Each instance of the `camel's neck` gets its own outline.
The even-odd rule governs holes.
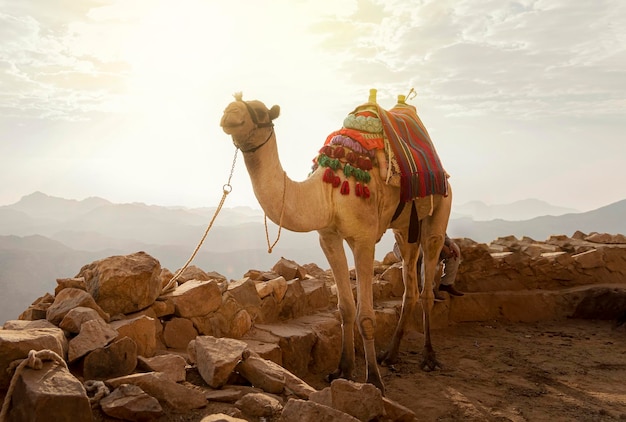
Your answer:
[[[330,218],[327,207],[324,207],[326,201],[321,188],[321,184],[306,180],[302,182],[295,182],[287,176],[280,162],[275,135],[273,133],[268,142],[253,152],[244,153],[244,159],[253,187],[255,195],[267,217],[276,224],[280,224],[286,229],[298,232],[306,232],[320,229],[326,226]]]

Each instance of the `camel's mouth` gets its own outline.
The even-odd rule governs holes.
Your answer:
[[[238,116],[232,115],[235,113],[225,113],[221,120],[220,124],[223,129],[227,133],[231,133],[229,131],[236,129],[244,125],[245,121],[242,116]]]
[[[229,135],[232,135],[241,130],[246,125],[247,119],[246,111],[242,109],[240,104],[236,103],[230,103],[226,108],[223,113],[223,115],[220,124],[224,132]]]

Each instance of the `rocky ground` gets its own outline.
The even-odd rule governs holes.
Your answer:
[[[626,326],[616,327],[613,322],[575,319],[529,323],[492,322],[462,323],[433,331],[433,337],[438,356],[443,368],[433,372],[423,372],[419,367],[421,353],[422,335],[412,331],[403,344],[400,363],[391,368],[382,368],[388,397],[413,410],[421,421],[618,421],[626,421]],[[183,414],[170,411],[158,421],[199,421],[208,414],[221,412],[246,419],[233,405],[211,402],[208,407]],[[317,389],[328,385],[320,374],[305,379]],[[114,421],[99,414],[99,421]]]
[[[463,259],[456,285],[467,294],[434,304],[432,341],[442,367],[432,373],[420,370],[422,339],[419,314],[403,340],[399,362],[393,367],[381,367],[387,397],[412,411],[420,421],[626,421],[626,327],[615,322],[626,317],[626,239],[622,235],[576,234],[571,238],[556,235],[544,242],[506,237],[486,245],[459,238]],[[80,383],[82,379],[104,379],[115,388],[120,383],[144,383],[146,378],[156,377],[150,393],[159,398],[165,413],[152,421],[224,421],[205,417],[221,413],[250,421],[274,422],[279,419],[246,416],[240,409],[251,411],[250,407],[215,401],[234,391],[227,384],[247,383],[241,364],[251,366],[250,354],[227,353],[223,346],[247,338],[247,347],[275,360],[319,391],[329,386],[319,368],[336,367],[340,352],[340,332],[331,273],[309,263],[303,267],[282,258],[270,271],[251,270],[242,280],[227,280],[194,267],[179,280],[182,284],[167,294],[161,291],[172,275],[144,252],[122,257],[113,257],[86,265],[75,279],[60,279],[54,295],[46,294],[20,315],[20,321],[7,322],[0,332],[0,369],[29,354],[33,335],[39,343],[35,350],[57,347],[62,336],[72,372],[58,370],[68,382]],[[374,299],[377,314],[376,347],[385,346],[396,325],[403,289],[401,264],[387,259],[375,267]],[[152,370],[159,374],[123,381],[115,377],[128,375],[139,359],[165,353],[183,363]],[[211,375],[207,354],[216,362],[228,357],[239,371]],[[359,405],[348,410],[363,409],[377,400],[359,394]],[[316,422],[326,421],[299,407],[295,420],[305,414]],[[286,382],[282,397],[263,396],[271,402],[291,397]],[[235,395],[250,397],[250,387],[235,387]],[[23,376],[29,391],[41,389],[30,377]],[[263,369],[255,384],[260,385],[272,379]],[[95,421],[116,421],[96,409]],[[365,380],[361,358],[356,381]],[[37,331],[40,324],[52,325],[52,332]],[[175,381],[163,382],[173,368]],[[9,378],[0,371],[0,379],[7,387]],[[25,391],[13,396],[24,404]],[[206,383],[223,386],[223,390],[212,390]],[[390,419],[408,422],[405,414]],[[114,365],[100,365],[105,357]],[[195,360],[200,352],[204,361]]]

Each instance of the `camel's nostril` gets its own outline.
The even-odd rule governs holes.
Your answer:
[[[220,123],[221,127],[225,128],[232,127],[238,127],[244,124],[244,120],[242,119],[238,119],[235,117],[225,114],[222,118]]]

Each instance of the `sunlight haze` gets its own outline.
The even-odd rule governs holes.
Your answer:
[[[451,180],[456,204],[477,200],[496,205],[531,198],[582,211],[598,208],[626,198],[626,148],[626,3],[619,0],[596,1],[404,1],[372,0],[344,1],[82,0],[0,0],[0,202],[8,205],[35,191],[76,200],[96,196],[118,203],[130,202],[195,207],[216,207],[228,178],[235,150],[230,139],[218,126],[223,110],[240,90],[245,99],[281,105],[281,115],[275,122],[281,162],[291,179],[306,179],[314,157],[328,134],[341,127],[345,115],[367,99],[369,88],[377,88],[379,104],[391,109],[397,96],[415,88],[418,94],[412,101],[428,129]],[[241,155],[236,164],[227,206],[247,205],[258,208]]]

